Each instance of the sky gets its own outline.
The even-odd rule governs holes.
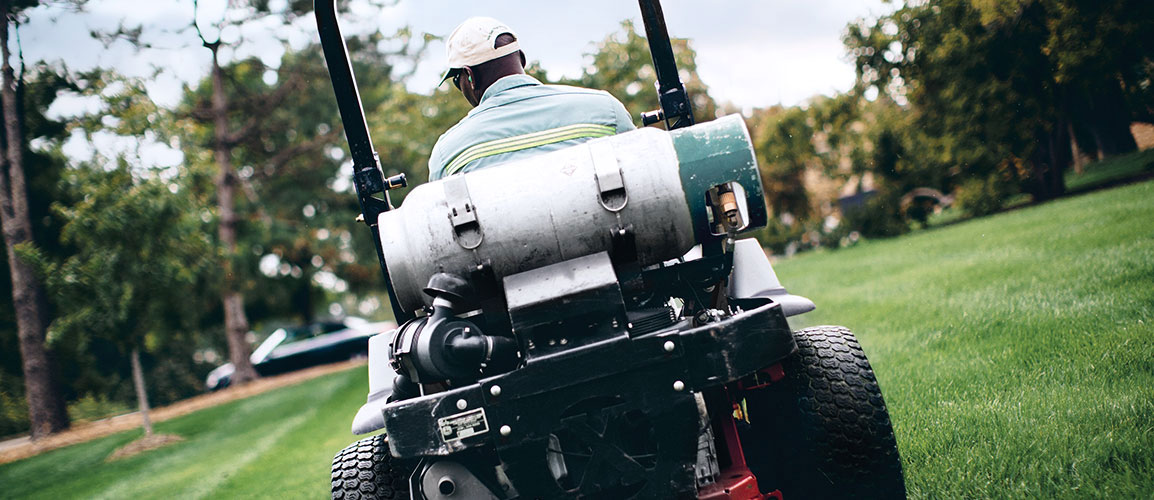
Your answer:
[[[697,54],[698,73],[714,98],[746,109],[777,104],[798,105],[815,95],[848,90],[853,85],[854,71],[840,40],[846,24],[860,17],[873,17],[893,10],[881,0],[665,0],[662,5],[671,37],[689,38]],[[76,71],[98,66],[112,67],[127,75],[147,78],[149,95],[161,105],[174,105],[180,97],[182,84],[194,84],[208,73],[210,57],[189,27],[193,15],[192,0],[90,0],[81,13],[58,6],[40,7],[29,12],[20,33],[25,59],[61,62]],[[528,59],[539,61],[550,77],[577,76],[595,43],[620,30],[620,23],[627,18],[642,26],[637,2],[617,0],[587,0],[582,2],[422,0],[402,0],[382,12],[354,7],[344,31],[379,29],[387,35],[406,25],[415,32],[447,35],[464,18],[475,15],[496,17],[517,31]],[[246,43],[223,54],[227,58],[258,56],[273,66],[284,51],[272,35],[289,39],[293,48],[301,48],[316,39],[315,22],[310,16],[289,27],[255,23],[221,33],[226,42],[243,37]],[[429,93],[444,69],[444,44],[435,41],[407,84],[411,91]],[[144,39],[159,48],[139,52],[123,40],[106,45],[90,37],[90,31],[112,31],[119,25],[144,27]],[[200,20],[211,38],[216,33],[209,27],[222,16],[224,0],[201,0]],[[93,106],[81,102],[64,103],[63,108]],[[270,0],[274,6],[286,0]]]

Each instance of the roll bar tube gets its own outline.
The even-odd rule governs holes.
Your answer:
[[[659,0],[639,0],[644,25],[657,78],[658,91],[661,109],[641,114],[644,126],[664,120],[668,131],[693,125],[695,122],[688,95],[679,75],[663,13]]]
[[[381,244],[377,221],[380,214],[393,209],[387,190],[406,186],[407,182],[402,174],[385,179],[381,170],[378,155],[374,150],[345,42],[341,34],[338,22],[336,0],[315,0],[314,8],[321,44],[333,87],[353,163],[353,178],[363,219],[370,229],[394,316],[398,324],[410,319],[414,315],[403,310],[398,303],[388,271]]]

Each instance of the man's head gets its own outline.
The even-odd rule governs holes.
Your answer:
[[[485,17],[473,17],[465,21],[454,30],[447,40],[448,71],[442,80],[452,78],[455,85],[473,106],[477,106],[486,89],[494,82],[505,76],[524,73],[525,58],[520,49],[516,34],[511,29],[496,19]]]

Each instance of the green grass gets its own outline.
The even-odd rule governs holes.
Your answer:
[[[363,368],[342,372],[157,424],[157,432],[179,434],[185,441],[124,460],[108,463],[104,460],[113,450],[139,437],[140,431],[127,432],[62,449],[0,467],[0,498],[321,498],[329,496],[329,472],[332,455],[355,439],[349,432],[352,417],[367,393],[367,377]]]
[[[1072,194],[1108,187],[1154,175],[1154,149],[1148,149],[1089,163],[1081,174],[1075,173],[1073,167],[1067,170],[1064,177],[1067,193]],[[938,227],[953,224],[971,217],[956,206],[951,206],[937,213],[931,214],[927,222],[927,227]],[[1031,198],[1028,194],[1019,193],[1004,200],[1003,209],[1010,209],[1030,204]]]
[[[846,250],[809,254],[777,263],[777,272],[791,292],[812,297],[820,309],[801,318],[807,324],[846,324],[857,332],[875,368],[894,422],[910,495],[915,498],[1148,498],[1154,487],[1154,181],[1064,199],[891,240],[870,242]]]
[[[1074,172],[1072,168],[1067,171],[1065,177],[1068,192],[1077,192],[1140,175],[1154,173],[1154,149],[1147,149],[1088,164],[1083,173],[1079,174]]]

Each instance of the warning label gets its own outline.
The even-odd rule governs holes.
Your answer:
[[[438,423],[442,439],[446,442],[455,441],[485,433],[489,431],[486,416],[483,408],[479,408],[471,411],[461,413],[438,419]]]

